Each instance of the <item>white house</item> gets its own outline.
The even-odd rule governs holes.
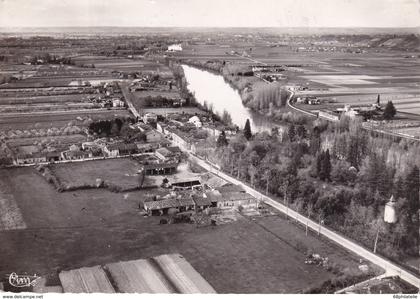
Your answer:
[[[189,123],[190,123],[194,124],[197,128],[201,128],[202,127],[202,123],[199,118],[198,116],[194,116],[190,118],[188,122]]]
[[[178,52],[183,50],[182,47],[182,45],[180,44],[175,44],[168,46],[168,50],[166,51],[171,52]]]
[[[113,108],[114,107],[124,107],[124,102],[121,100],[117,98],[114,98],[112,101]]]

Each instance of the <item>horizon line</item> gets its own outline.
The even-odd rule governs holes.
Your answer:
[[[155,26],[141,25],[135,26],[113,25],[97,25],[93,26],[85,25],[80,25],[64,26],[60,25],[54,26],[25,26],[0,26],[0,28],[107,28],[111,27],[118,28],[256,28],[291,29],[305,29],[309,28],[324,29],[334,29],[357,28],[380,29],[420,29],[420,26],[406,26],[402,27],[382,26],[216,26],[187,26],[189,25],[181,26],[170,26],[172,25]]]

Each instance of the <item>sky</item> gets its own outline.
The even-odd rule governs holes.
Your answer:
[[[48,27],[97,26],[180,27],[420,27],[420,0],[0,0],[0,27]]]

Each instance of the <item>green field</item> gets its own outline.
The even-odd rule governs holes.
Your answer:
[[[58,164],[51,167],[53,172],[62,183],[67,186],[78,187],[89,185],[95,185],[98,178],[103,181],[108,185],[116,186],[122,189],[131,189],[139,186],[139,176],[137,172],[140,168],[139,164],[133,160],[129,159],[105,159],[107,160],[88,161],[76,163],[62,164]]]
[[[26,224],[27,229],[0,231],[0,254],[2,261],[0,272],[1,276],[12,271],[34,273],[47,278],[50,285],[58,284],[57,275],[58,271],[119,261],[143,258],[170,253],[181,253],[203,277],[220,293],[281,293],[302,292],[337,276],[323,268],[305,264],[305,250],[310,250],[323,256],[328,256],[331,261],[338,264],[342,269],[348,268],[352,271],[359,271],[357,258],[334,245],[317,238],[312,233],[306,238],[304,230],[285,220],[283,216],[272,216],[253,220],[245,217],[233,223],[214,227],[204,227],[198,228],[194,225],[184,224],[159,225],[159,217],[144,218],[138,214],[138,204],[154,191],[141,191],[126,193],[114,193],[101,189],[59,193],[40,176],[33,168],[25,168],[0,170],[0,179],[6,193],[15,201]]]

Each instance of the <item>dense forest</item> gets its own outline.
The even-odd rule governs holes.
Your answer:
[[[396,142],[385,138],[372,136],[361,128],[361,124],[344,118],[340,123],[325,123],[317,120],[306,125],[291,124],[282,134],[259,133],[252,136],[247,130],[229,139],[223,134],[213,143],[214,151],[210,146],[200,153],[221,166],[224,171],[267,193],[277,196],[292,208],[360,242],[371,250],[377,238],[377,252],[393,259],[403,256],[419,256],[419,185],[420,145],[403,140]],[[398,220],[394,225],[384,222],[384,206],[392,195],[396,200]]]

